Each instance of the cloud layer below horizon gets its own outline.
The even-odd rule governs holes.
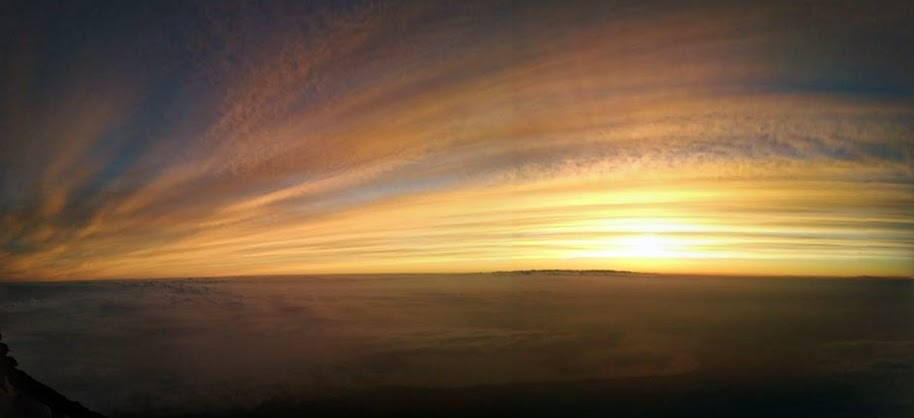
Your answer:
[[[469,271],[538,268],[591,268],[761,274],[914,274],[914,54],[905,54],[914,40],[911,6],[828,3],[644,4],[565,2],[557,4],[382,2],[310,3],[250,2],[209,4],[4,6],[2,86],[0,200],[0,266],[4,278],[97,278],[343,272]]]

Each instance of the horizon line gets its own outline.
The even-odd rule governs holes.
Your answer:
[[[410,276],[427,275],[440,276],[449,275],[460,276],[521,274],[525,275],[538,274],[550,275],[563,274],[592,275],[625,275],[693,278],[698,277],[746,279],[820,279],[853,280],[891,280],[914,281],[914,276],[894,275],[821,275],[799,274],[738,274],[716,273],[690,273],[658,272],[604,269],[520,269],[518,270],[468,271],[464,272],[383,272],[372,273],[368,272],[352,273],[297,273],[222,275],[137,277],[107,278],[51,278],[29,279],[16,278],[9,280],[0,278],[0,284],[43,283],[60,283],[140,281],[216,280],[223,279],[286,278],[292,277],[347,276]]]

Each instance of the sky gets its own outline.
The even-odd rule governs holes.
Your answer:
[[[659,272],[784,275],[914,275],[914,28],[911,2],[708,2],[327,1],[323,2],[55,2],[7,1],[0,8],[0,279],[76,279],[326,273],[455,272],[525,269],[611,269]]]

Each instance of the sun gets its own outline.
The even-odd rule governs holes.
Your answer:
[[[611,259],[622,261],[628,260],[639,265],[649,263],[698,258],[704,258],[698,243],[691,235],[704,231],[700,226],[685,223],[675,223],[667,219],[658,221],[646,218],[637,219],[609,220],[591,229],[597,232],[592,238],[568,241],[566,245],[576,247],[568,256],[572,258]]]
[[[662,258],[669,255],[672,250],[674,245],[669,239],[653,234],[645,234],[621,238],[618,243],[620,248],[627,256],[635,258]]]

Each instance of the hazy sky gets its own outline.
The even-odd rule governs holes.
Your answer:
[[[539,268],[588,268],[762,274],[914,274],[914,19],[911,2],[627,2],[552,2],[376,2],[4,2],[0,10],[0,271],[2,278],[92,278],[341,272],[467,271]]]

